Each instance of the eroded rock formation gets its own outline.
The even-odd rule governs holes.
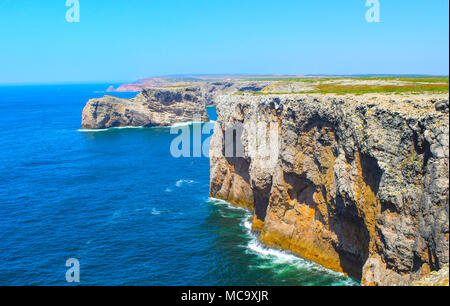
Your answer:
[[[448,95],[390,96],[372,94],[360,96],[288,95],[270,96],[232,95],[218,97],[218,118],[211,144],[211,180],[210,195],[251,209],[255,212],[254,227],[260,231],[260,240],[269,245],[287,250],[334,270],[347,273],[362,280],[362,285],[406,285],[426,274],[440,269],[449,263],[449,149],[449,131]],[[269,146],[269,154],[264,157],[253,156],[249,150],[251,122],[264,122],[268,129],[271,122],[278,124],[278,146]],[[245,132],[237,137],[244,149],[243,157],[224,157],[224,139],[229,123],[242,123]]]
[[[438,271],[434,271],[424,276],[420,279],[412,283],[411,286],[449,286],[449,263],[442,268],[442,269]]]
[[[179,123],[192,122],[194,119],[194,114],[200,116],[202,122],[209,121],[206,111],[204,94],[200,88],[191,87],[185,88],[146,88],[133,99],[122,99],[110,96],[106,96],[99,99],[91,99],[84,108],[82,116],[82,128],[87,129],[100,129],[116,127],[130,127],[128,126],[141,127],[169,126]]]

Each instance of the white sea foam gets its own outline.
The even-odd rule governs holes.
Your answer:
[[[265,259],[270,260],[274,264],[286,264],[295,267],[299,269],[305,269],[317,271],[330,274],[340,278],[344,278],[346,276],[342,273],[336,272],[319,265],[310,261],[303,259],[285,251],[267,247],[260,243],[255,235],[251,231],[252,226],[248,218],[244,223],[245,228],[247,229],[247,234],[252,238],[249,242],[246,247],[248,252],[255,254]],[[348,285],[353,282],[349,279],[348,279]],[[262,268],[267,268],[267,266],[263,266]]]
[[[146,127],[138,126],[127,126],[125,127],[115,127],[103,129],[79,129],[76,131],[81,132],[86,132],[90,133],[95,132],[102,132],[115,130],[128,129],[143,129]]]
[[[244,222],[244,226],[249,232],[250,233],[251,233],[252,227],[252,225],[248,218],[247,217],[244,221],[246,222]]]
[[[242,207],[232,205],[232,204],[224,200],[219,199],[210,197],[208,200],[208,201],[214,205],[219,205],[226,206],[228,209],[235,210],[243,211],[249,213],[245,216],[247,216],[247,219],[250,215],[250,214],[248,210]]]
[[[291,254],[287,253],[283,251],[265,247],[255,239],[252,239],[248,244],[248,249],[256,253],[262,257],[268,259],[272,259],[276,263],[283,263],[294,264],[296,265],[301,263],[303,267],[303,265],[308,262]]]
[[[76,131],[86,133],[98,132],[102,132],[110,130],[108,129],[79,129]]]
[[[192,121],[188,122],[182,122],[173,124],[171,127],[176,127],[189,126],[195,124],[202,124],[202,122],[199,122]]]
[[[184,185],[189,185],[195,183],[195,181],[194,180],[182,179],[180,180],[175,183],[176,187],[182,187]]]
[[[265,264],[257,267],[262,268],[273,268],[273,265],[288,265],[300,269],[304,269],[317,271],[333,275],[336,277],[341,279],[340,281],[348,285],[355,285],[355,282],[349,278],[346,278],[344,274],[330,270],[315,263],[306,260],[284,251],[265,246],[259,242],[255,234],[252,233],[252,224],[248,217],[252,215],[246,209],[234,206],[226,201],[210,197],[208,201],[214,205],[225,206],[229,209],[236,209],[248,212],[242,217],[241,224],[246,230],[246,236],[250,238],[248,244],[241,246],[246,249],[247,253],[251,253],[256,255],[271,262],[269,265]],[[282,273],[283,269],[279,271]]]
[[[142,129],[146,127],[140,126],[126,126],[124,127],[115,127],[110,129]]]
[[[97,132],[101,132],[117,130],[126,129],[168,129],[176,127],[185,126],[189,126],[193,124],[201,124],[201,122],[188,122],[184,123],[177,123],[171,126],[150,127],[138,126],[132,126],[118,127],[114,127],[102,129],[79,129],[76,131],[81,132],[88,133]]]
[[[163,212],[157,210],[154,208],[152,210],[152,215],[159,215]]]

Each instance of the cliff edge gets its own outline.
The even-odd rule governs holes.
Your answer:
[[[252,209],[256,215],[253,219],[254,229],[260,231],[260,240],[268,245],[284,249],[336,271],[347,273],[361,280],[363,285],[407,285],[430,272],[442,269],[449,261],[449,114],[447,94],[428,95],[392,96],[380,94],[350,95],[341,96],[312,94],[306,95],[269,95],[259,96],[243,94],[217,97],[218,118],[211,143],[211,178],[210,195]],[[250,122],[258,124],[258,130],[276,127],[277,145],[270,145],[268,154],[262,156],[254,155],[250,149],[255,125]],[[241,124],[244,133],[230,133],[243,149],[243,156],[227,155],[225,151],[226,136],[230,124]],[[257,144],[263,139],[256,137]]]

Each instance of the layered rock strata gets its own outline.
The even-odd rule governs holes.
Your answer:
[[[82,118],[82,129],[102,129],[116,127],[156,127],[171,126],[178,123],[194,122],[194,118],[198,118],[203,122],[209,121],[206,111],[204,94],[201,89],[193,87],[186,88],[146,88],[133,99],[122,99],[110,96],[106,96],[102,98],[89,100],[83,111]]]
[[[290,251],[306,259],[311,260],[333,270],[346,273],[361,280],[362,285],[407,285],[432,271],[441,270],[449,261],[449,128],[448,95],[436,95],[394,96],[370,94],[359,96],[307,95],[245,96],[229,95],[216,98],[218,118],[211,144],[211,178],[210,195],[253,210],[255,214],[253,224],[265,244]],[[255,121],[259,130],[275,126],[278,137],[277,144],[268,146],[268,154],[261,156],[253,154],[250,148],[254,141]],[[232,132],[234,139],[243,149],[242,156],[226,155],[227,133],[230,123],[243,126],[243,134]]]

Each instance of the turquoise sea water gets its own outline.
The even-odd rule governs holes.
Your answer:
[[[81,285],[358,285],[354,280],[283,252],[262,247],[249,232],[248,212],[229,206],[226,202],[208,198],[209,182],[209,160],[205,158],[173,158],[170,153],[170,143],[174,138],[169,129],[116,129],[98,132],[83,132],[79,130],[83,106],[88,99],[103,96],[103,91],[109,84],[16,86],[0,87],[0,146],[0,285],[67,285],[65,263],[68,258],[79,258],[81,269]],[[136,94],[125,93],[117,96],[130,98]],[[214,109],[209,109],[210,115],[214,119]]]

